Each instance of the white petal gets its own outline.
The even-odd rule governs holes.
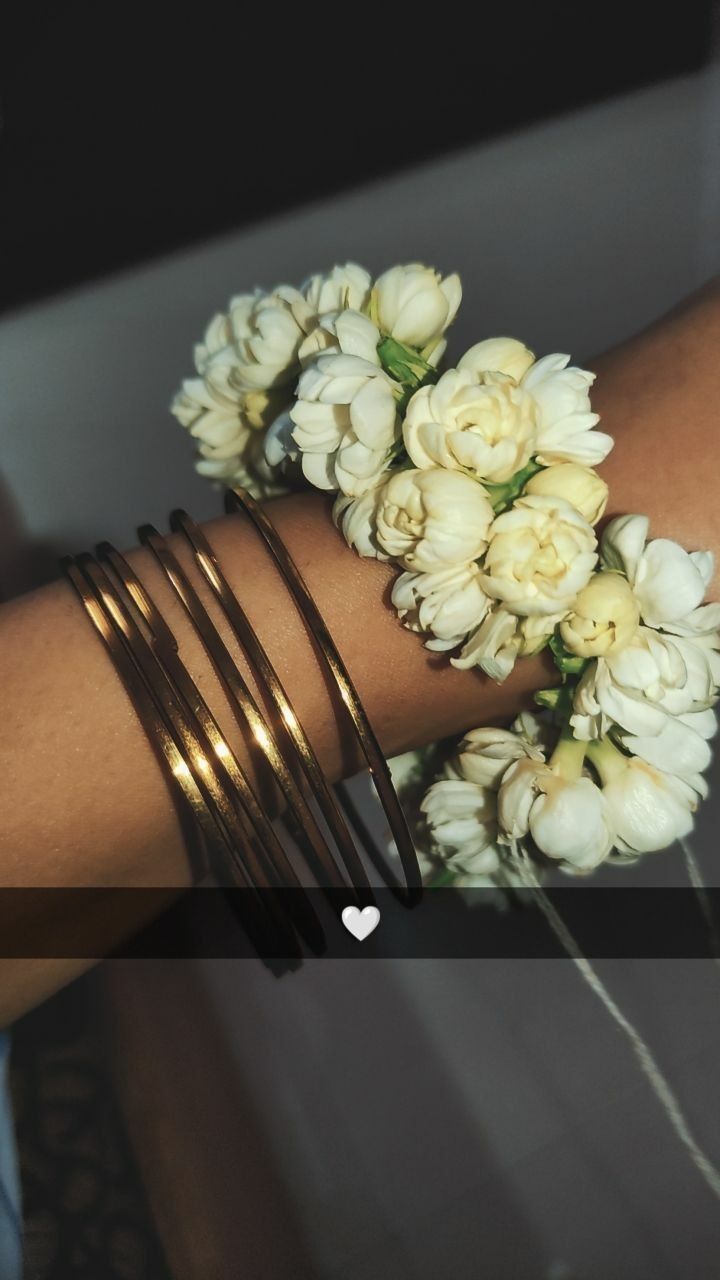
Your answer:
[[[604,531],[601,542],[601,560],[607,568],[619,571],[626,575],[632,585],[634,585],[638,564],[646,542],[649,525],[649,518],[643,515],[625,515],[610,521]]]

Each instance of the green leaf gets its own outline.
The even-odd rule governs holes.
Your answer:
[[[439,375],[437,369],[426,361],[418,351],[398,342],[390,337],[383,337],[378,345],[378,353],[382,366],[388,374],[404,388],[404,393],[399,401],[399,412],[403,412],[410,398],[420,386],[432,384],[438,381]]]

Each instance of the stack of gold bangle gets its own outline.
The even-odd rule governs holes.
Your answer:
[[[228,740],[184,664],[174,633],[127,560],[108,543],[101,543],[95,559],[87,554],[63,559],[62,566],[111,657],[173,790],[195,881],[211,873],[219,882],[248,889],[256,909],[244,918],[256,944],[268,954],[299,956],[303,940],[316,955],[325,949],[324,931],[276,830]],[[184,511],[174,511],[170,527],[189,543],[198,571],[210,589],[243,652],[274,715],[271,728],[201,598],[165,539],[149,524],[139,530],[140,540],[151,552],[191,621],[245,736],[253,760],[273,778],[286,804],[286,823],[313,876],[338,906],[373,903],[373,892],[357,845],[277,672],[231,588],[204,533]],[[421,883],[416,855],[384,758],[345,665],[300,572],[265,513],[246,492],[238,489],[227,494],[227,509],[244,511],[267,544],[335,681],[366,758],[399,853],[405,886],[386,871],[385,878],[407,903],[418,899]],[[301,787],[308,785],[335,847],[335,853]],[[297,891],[278,895],[279,888]]]

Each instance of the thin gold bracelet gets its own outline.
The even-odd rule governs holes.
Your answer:
[[[235,888],[239,877],[251,894],[254,905],[249,912],[247,898],[244,904],[244,921],[261,953],[299,959],[300,951],[291,927],[273,893],[259,893],[239,855],[238,838],[245,845],[241,828],[231,819],[230,826],[236,830],[231,834],[224,818],[233,808],[213,772],[209,754],[193,731],[156,653],[118,594],[104,569],[86,552],[72,562],[92,593],[97,610],[113,632],[120,648],[111,648],[111,657],[123,653],[130,664],[122,662],[122,674],[130,677],[134,689],[144,688],[159,718],[154,727],[160,732],[164,753],[167,743],[174,743],[177,753],[172,773],[192,803],[192,811],[207,841],[211,856],[210,867],[222,883],[224,869],[229,869]],[[72,583],[78,588],[76,577],[69,573]],[[86,594],[79,591],[87,610]],[[97,626],[94,610],[90,616]]]
[[[278,712],[280,726],[292,744],[324,817],[335,840],[359,900],[370,903],[374,901],[372,890],[353,838],[325,778],[316,755],[294,710],[276,671],[225,577],[214,552],[202,531],[185,511],[176,510],[171,513],[170,522],[172,530],[183,534],[193,550],[197,564],[223,610],[236,639],[246,653],[252,665],[261,678]]]
[[[399,854],[406,883],[404,895],[409,904],[419,900],[422,892],[422,878],[413,841],[401,806],[392,782],[390,771],[352,680],[331,634],[297,566],[274,526],[263,509],[245,489],[234,487],[226,491],[225,508],[228,513],[242,512],[248,516],[270,551],[333,676],[360,743]]]
[[[268,765],[284,796],[294,820],[294,833],[320,883],[334,889],[345,889],[345,882],[328,845],[255,699],[203,603],[164,538],[150,524],[138,528],[138,535],[142,544],[151,550],[182,603],[197,632],[223,686],[238,720],[242,719],[249,730],[251,744],[259,748],[264,766]]]
[[[282,900],[292,905],[292,922],[315,952],[319,954],[326,949],[324,933],[307,895],[302,892],[300,883],[274,828],[258,801],[251,785],[215,718],[180,658],[176,639],[151,597],[125,558],[105,541],[97,547],[99,558],[107,563],[142,617],[150,633],[150,648],[182,705],[202,752],[202,758],[195,755],[212,804],[218,806],[224,824],[229,809],[236,822],[228,831],[230,839],[224,846],[233,864],[255,891],[263,890],[263,904],[275,923],[288,927],[274,890],[283,887],[299,891]],[[218,777],[212,766],[218,766],[225,782]]]
[[[112,619],[113,606],[110,601],[105,608],[98,599],[94,586],[89,583],[73,557],[67,556],[60,559],[60,566],[79,598],[93,626],[104,644],[130,698],[152,748],[160,759],[165,762],[171,783],[171,791],[188,852],[193,880],[198,881],[209,871],[209,852],[220,844],[220,838],[201,792],[176,742],[129,653]]]

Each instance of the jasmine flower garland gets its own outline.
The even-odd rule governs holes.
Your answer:
[[[571,365],[569,355],[536,356],[516,339],[494,338],[477,343],[450,368],[439,367],[461,298],[460,280],[417,264],[394,267],[376,279],[352,262],[303,283],[236,297],[211,323],[195,351],[196,377],[183,383],[171,409],[198,442],[200,472],[265,497],[304,484],[337,493],[333,518],[356,553],[391,561],[399,570],[391,598],[401,621],[459,668],[478,668],[501,683],[519,658],[550,646],[562,683],[537,694],[538,714],[521,716],[510,730],[482,728],[468,734],[421,797],[415,824],[428,883],[508,886],[518,880],[518,848],[539,872],[553,864],[572,874],[586,875],[608,859],[632,860],[688,835],[706,780],[720,679],[720,605],[703,603],[714,565],[710,552],[689,552],[667,539],[649,539],[648,519],[637,514],[611,520],[599,541],[594,529],[606,509],[608,488],[594,469],[613,448],[589,402],[594,375]]]

